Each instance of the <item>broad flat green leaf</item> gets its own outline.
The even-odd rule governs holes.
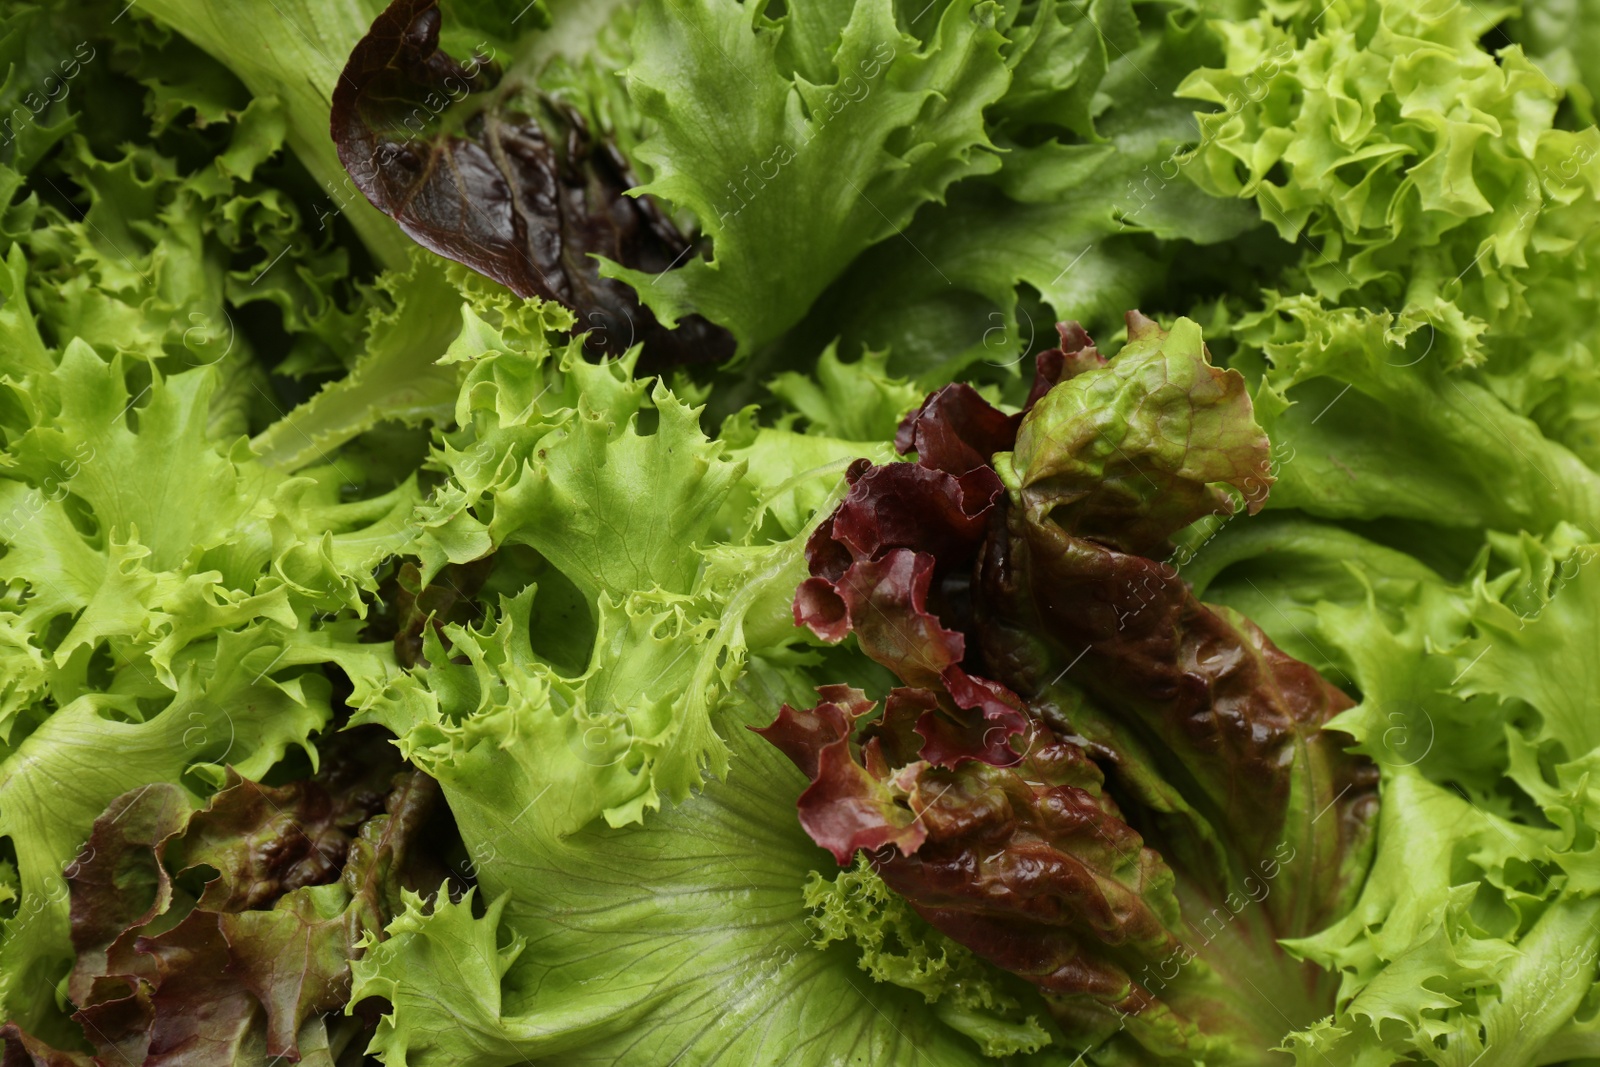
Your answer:
[[[371,1047],[393,1067],[509,1065],[547,1057],[576,1065],[788,1062],[957,1065],[987,1062],[968,1039],[929,1020],[921,995],[871,982],[845,947],[812,948],[803,889],[809,870],[832,862],[808,842],[793,816],[793,801],[804,782],[775,749],[754,737],[735,718],[726,724],[734,756],[731,777],[637,827],[556,833],[546,805],[563,805],[562,793],[520,775],[491,742],[458,749],[436,766],[492,907],[480,920],[464,905],[414,906],[356,966],[355,1000],[370,993],[390,998],[397,1009],[381,1023]]]

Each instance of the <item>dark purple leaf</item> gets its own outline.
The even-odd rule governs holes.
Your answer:
[[[80,956],[70,980],[77,1020],[98,1048],[101,1067],[129,1063],[161,1067],[198,1067],[266,1056],[298,1060],[297,1036],[308,1018],[345,1007],[350,987],[349,963],[401,907],[400,891],[439,892],[446,872],[423,844],[439,799],[437,783],[405,765],[382,731],[363,727],[322,741],[320,771],[311,778],[271,788],[229,773],[228,785],[197,812],[175,786],[154,786],[120,796],[96,822],[81,859],[68,871],[74,944]],[[216,870],[195,904],[180,904],[172,878],[194,868]],[[18,1035],[15,1056],[29,1052]]]
[[[662,273],[683,260],[690,246],[648,198],[623,195],[638,183],[613,145],[593,135],[583,117],[559,101],[539,98],[536,115],[510,109],[509,97],[533,98],[532,88],[498,83],[498,71],[484,56],[459,61],[438,50],[441,14],[436,0],[396,0],[377,18],[352,53],[334,92],[330,129],[341,161],[362,193],[419,244],[503,283],[519,296],[558,301],[576,312],[579,330],[591,331],[585,345],[596,354],[619,354],[636,342],[644,343],[641,370],[720,361],[733,354],[732,335],[697,316],[686,317],[675,330],[665,330],[627,284],[600,276],[595,254],[648,273]]]
[[[1255,424],[1242,377],[1210,367],[1192,322],[1170,335],[1136,311],[1128,316],[1130,345],[1108,362],[1077,323],[1060,324],[1061,348],[1042,354],[1026,412],[1008,417],[963,385],[939,390],[903,422],[896,446],[917,461],[851,470],[849,494],[806,547],[812,576],[796,591],[795,619],[831,643],[855,634],[860,650],[900,677],[881,718],[788,708],[766,732],[814,781],[800,798],[801,824],[842,862],[863,847],[885,880],[937,929],[1039,988],[1062,1026],[1086,1039],[1108,1036],[1137,1015],[1139,1040],[1160,1054],[1191,1058],[1211,1033],[1241,1035],[1252,1026],[1226,971],[1198,967],[1170,985],[1166,966],[1193,956],[1174,890],[1195,903],[1239,900],[1241,870],[1279,878],[1257,915],[1241,923],[1264,943],[1317,930],[1348,902],[1362,875],[1374,821],[1375,771],[1321,726],[1352,701],[1311,668],[1283,653],[1248,619],[1201,604],[1171,566],[1152,556],[1180,526],[1236,505],[1223,484],[1241,492],[1253,512],[1265,498],[1267,438]],[[1305,965],[1265,948],[1282,980],[1306,989]],[[1010,450],[1021,492],[1005,493],[989,459]],[[1102,787],[1105,775],[1130,806],[1127,817]]]
[[[61,1051],[53,1048],[23,1031],[13,1023],[8,1023],[0,1027],[0,1067],[92,1067],[91,1058],[81,1053]]]

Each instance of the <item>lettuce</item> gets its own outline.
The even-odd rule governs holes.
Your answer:
[[[248,3],[221,5],[183,0],[156,0],[144,10],[220,62],[257,97],[279,99],[287,114],[286,142],[318,184],[333,211],[347,217],[368,249],[387,267],[403,267],[408,245],[355,191],[326,135],[327,120],[335,85],[350,51],[383,6],[375,0],[341,0],[332,4],[292,0],[263,11]]]
[[[1593,316],[1599,183],[1594,4],[921,0],[432,0],[33,2],[0,12],[0,1049],[5,1064],[389,1064],[1325,1064],[1531,1067],[1600,1061],[1600,797],[1595,796],[1600,436]]]
[[[936,392],[903,424],[897,445],[918,461],[852,471],[852,490],[807,545],[812,575],[796,593],[795,617],[827,641],[854,633],[860,648],[901,680],[854,747],[850,740],[874,703],[849,686],[824,686],[810,711],[787,706],[763,733],[813,779],[798,801],[801,825],[842,863],[862,849],[876,872],[932,926],[986,960],[1033,983],[1072,1042],[1091,1038],[1123,1054],[1255,1062],[1277,1029],[1254,979],[1237,977],[1211,921],[1272,930],[1278,938],[1317,929],[1348,906],[1371,847],[1374,768],[1342,754],[1321,726],[1351,701],[1240,618],[1202,605],[1156,561],[1173,533],[1208,512],[1232,514],[1230,487],[1255,508],[1268,487],[1266,437],[1253,422],[1242,376],[1207,365],[1196,324],[1181,318],[1170,333],[1130,312],[1128,345],[1109,363],[1076,324],[1062,327],[1063,348],[1042,355],[1032,403],[1021,418],[1005,416],[960,384]],[[1291,988],[1305,981],[1293,959],[1267,988]]]
[[[529,101],[527,115],[497,100],[485,103],[489,58],[476,52],[463,64],[439,49],[440,20],[434,1],[391,6],[358,44],[335,90],[331,123],[340,158],[363,194],[425,247],[478,269],[522,296],[558,300],[574,308],[586,330],[585,346],[620,355],[637,341],[668,363],[714,360],[724,355],[726,335],[699,319],[677,331],[664,330],[627,287],[601,275],[591,255],[606,254],[654,274],[666,272],[689,251],[686,241],[650,201],[622,197],[636,182],[621,155],[592,133],[582,113],[554,102]],[[514,86],[497,88],[503,98]]]
[[[202,1056],[236,1061],[264,1048],[267,1055],[300,1060],[329,1045],[323,1013],[342,1004],[350,981],[348,957],[363,937],[379,932],[409,886],[438,890],[443,869],[417,841],[439,799],[436,783],[401,762],[380,735],[358,731],[340,734],[323,748],[323,766],[314,776],[279,788],[261,786],[232,774],[201,810],[192,810],[182,788],[157,782],[119,797],[97,819],[82,852],[70,867],[73,946],[78,955],[67,985],[101,1057],[148,1056],[160,1061]],[[214,871],[196,900],[181,885],[185,873]],[[351,1026],[335,1023],[335,1041],[348,1041]]]
[[[773,340],[799,318],[824,284],[863,249],[903,230],[920,204],[941,199],[946,187],[962,177],[990,172],[999,164],[983,125],[983,112],[1008,86],[996,4],[962,2],[936,5],[901,30],[890,0],[789,17],[778,28],[755,10],[715,3],[641,5],[635,27],[628,83],[631,101],[657,128],[636,152],[654,171],[644,190],[695,213],[715,247],[710,261],[695,260],[645,289],[643,276],[625,273],[669,322],[691,310],[730,327],[745,349]],[[762,261],[774,243],[786,250],[787,270],[775,271]],[[728,67],[752,71],[746,79],[727,80]],[[789,32],[803,18],[814,23]]]

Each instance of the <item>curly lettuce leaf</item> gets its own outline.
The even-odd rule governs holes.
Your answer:
[[[729,770],[726,744],[711,724],[711,712],[741,669],[750,629],[783,640],[782,607],[802,567],[798,540],[749,543],[763,523],[753,510],[780,509],[787,517],[816,491],[794,451],[777,458],[767,430],[753,428],[737,443],[788,485],[747,484],[747,463],[726,443],[705,436],[695,411],[665,387],[629,378],[632,360],[593,365],[583,361],[578,340],[553,352],[536,317],[503,309],[485,319],[470,309],[448,358],[465,367],[455,432],[445,435],[433,459],[450,477],[419,512],[416,542],[422,581],[490,554],[529,553],[538,565],[500,585],[484,626],[425,635],[424,668],[396,684],[374,714],[420,754],[502,728],[516,715],[537,723],[545,742],[523,753],[533,778],[569,781],[558,803],[571,807],[561,824],[574,831],[600,815],[619,826]],[[718,547],[738,522],[743,543]]]
[[[1508,10],[1494,5],[1411,5],[1376,2],[1318,12],[1315,4],[1297,4],[1228,26],[1226,63],[1191,74],[1179,92],[1222,108],[1198,116],[1203,138],[1188,169],[1201,186],[1216,195],[1250,198],[1286,241],[1309,237],[1300,270],[1311,289],[1329,301],[1350,295],[1421,317],[1439,329],[1445,363],[1481,361],[1485,329],[1509,338],[1531,321],[1527,297],[1545,273],[1568,274],[1562,260],[1600,216],[1599,143],[1593,130],[1576,133],[1552,127],[1560,91],[1514,44],[1493,55],[1481,42]]]
[[[1028,1011],[1033,1005],[1026,991],[1007,984],[1004,974],[983,964],[971,951],[930,927],[861,858],[854,867],[843,871],[830,881],[814,871],[805,888],[805,903],[813,910],[808,922],[819,949],[838,941],[855,945],[861,953],[857,965],[877,982],[896,985],[922,994],[943,1023],[973,1039],[989,1058],[1036,1052],[1054,1040],[1047,1018]]]
[[[75,128],[77,117],[66,98],[84,66],[104,54],[77,31],[82,28],[73,14],[56,5],[19,4],[9,9],[0,22],[0,68],[6,72],[0,82],[0,162],[18,175],[27,175],[51,148]],[[7,191],[3,206],[10,206],[12,189]]]
[[[1232,328],[1242,350],[1232,361],[1255,379],[1254,402],[1267,430],[1295,456],[1282,465],[1271,506],[1296,507],[1317,515],[1352,519],[1406,518],[1444,526],[1544,533],[1565,520],[1591,530],[1600,529],[1600,476],[1569,449],[1546,436],[1536,423],[1514,411],[1482,384],[1445,365],[1438,331],[1421,315],[1329,307],[1310,296],[1269,294],[1264,309],[1244,315]]]
[[[354,997],[383,996],[396,1007],[380,1021],[371,1049],[391,1065],[508,1065],[542,1057],[586,1065],[705,1060],[720,1056],[756,1064],[794,1057],[893,1064],[986,1062],[965,1036],[916,1021],[927,1012],[922,996],[893,986],[870,986],[842,945],[820,953],[812,946],[802,886],[822,858],[792,820],[792,798],[801,780],[777,751],[738,727],[756,716],[746,696],[727,729],[738,773],[637,826],[609,830],[599,823],[566,834],[540,816],[566,799],[504,761],[504,753],[526,751],[532,738],[488,738],[435,763],[491,906],[481,919],[464,904],[417,905],[389,927],[389,937],[356,963]]]
[[[1600,98],[1600,66],[1595,59],[1600,41],[1600,10],[1586,0],[1568,3],[1537,3],[1525,5],[1508,28],[1509,35],[1527,48],[1530,56],[1551,79],[1565,88],[1578,124],[1593,124],[1595,117],[1595,101]]]
[[[448,424],[452,419],[460,380],[456,368],[440,364],[458,332],[463,293],[447,279],[444,264],[414,252],[409,270],[380,274],[374,289],[389,298],[390,308],[374,307],[369,315],[365,346],[346,375],[328,383],[312,397],[272,423],[251,441],[252,447],[266,465],[289,473],[325,460],[353,438],[385,420],[415,425],[425,422]]]
[[[1313,649],[1361,691],[1362,701],[1334,721],[1381,768],[1382,800],[1373,868],[1351,911],[1319,933],[1287,943],[1292,952],[1340,974],[1338,1009],[1285,1041],[1300,1065],[1343,1060],[1384,1066],[1424,1059],[1522,1066],[1595,1054],[1590,991],[1600,964],[1590,775],[1595,741],[1581,708],[1595,688],[1587,657],[1572,651],[1590,641],[1598,587],[1592,572],[1598,554],[1583,531],[1561,526],[1545,537],[1496,535],[1461,582],[1452,582],[1400,553],[1328,524],[1287,516],[1225,529],[1198,551],[1189,574],[1213,597],[1241,607],[1263,604],[1262,625],[1287,642]],[[1311,557],[1339,557],[1333,567],[1313,567]]]
[[[787,406],[786,416],[803,419],[808,432],[851,441],[871,442],[892,439],[902,417],[921,400],[921,392],[914,385],[887,372],[888,353],[866,351],[854,362],[846,363],[839,358],[836,344],[825,348],[808,375],[790,371],[781,373],[768,385],[769,391]]]
[[[446,437],[440,460],[454,478],[429,506],[421,552],[431,573],[446,560],[463,563],[505,544],[526,544],[550,560],[592,601],[603,593],[618,597],[655,588],[671,594],[688,593],[700,564],[695,545],[706,544],[721,503],[743,470],[699,429],[697,412],[664,388],[629,378],[637,353],[625,360],[596,366],[583,361],[580,340],[553,355],[537,320],[520,310],[497,326],[468,308],[462,334],[452,343],[446,359],[467,366],[455,414],[462,429]]]
[[[350,53],[381,9],[380,0],[340,0],[336,3],[282,0],[265,8],[246,2],[220,4],[195,0],[149,0],[139,8],[186,37],[234,73],[256,97],[274,97],[283,100],[289,119],[286,141],[320,185],[336,211],[346,214],[373,255],[385,266],[404,268],[410,242],[391,222],[356,193],[340,163],[328,133],[334,87]]]
[[[1293,4],[1219,27],[1226,38],[1227,60],[1191,74],[1180,90],[1219,109],[1197,115],[1202,141],[1182,163],[1201,188],[1252,202],[1294,249],[1298,264],[1271,283],[1294,300],[1317,300],[1329,316],[1362,314],[1391,323],[1391,345],[1407,337],[1406,352],[1385,357],[1397,369],[1425,362],[1454,375],[1463,389],[1480,388],[1591,465],[1600,454],[1600,378],[1596,374],[1590,322],[1581,309],[1593,300],[1600,201],[1600,133],[1594,128],[1589,92],[1550,32],[1563,25],[1568,40],[1580,40],[1592,22],[1580,5],[1534,5],[1522,20],[1500,6],[1371,4],[1319,11],[1315,4]],[[1496,432],[1526,452],[1523,436],[1497,425]]]
[[[695,312],[732,330],[743,354],[779,336],[802,317],[820,292],[860,251],[903,230],[920,204],[940,200],[950,183],[997,167],[982,110],[1001,97],[1009,81],[996,5],[968,0],[934,6],[907,30],[889,0],[875,0],[771,20],[759,8],[718,0],[673,4],[647,0],[636,13],[626,84],[636,110],[655,124],[655,132],[634,153],[653,175],[641,190],[696,216],[712,244],[711,257],[655,277],[607,263],[605,273],[628,281],[664,323]]]
[[[1158,306],[1191,251],[1184,242],[1207,245],[1234,241],[1260,225],[1242,205],[1206,195],[1184,177],[1179,161],[1196,134],[1194,120],[1171,94],[1185,74],[1216,60],[1219,45],[1206,23],[1173,17],[1140,23],[1119,3],[1080,5],[1043,3],[1023,11],[1005,33],[1013,41],[1007,61],[1016,65],[1012,86],[993,109],[1003,148],[999,170],[954,185],[945,201],[923,209],[901,239],[868,249],[828,290],[798,332],[806,345],[837,337],[892,352],[892,367],[929,388],[960,377],[1011,377],[1028,354],[1049,348],[1052,321],[1076,319],[1098,333],[1115,331],[1126,308]],[[1248,284],[1220,250],[1208,250],[1207,285]],[[1091,101],[1094,137],[1083,128],[1078,101]]]
[[[419,498],[413,482],[377,498],[341,500],[342,479],[326,466],[293,479],[264,468],[239,439],[210,419],[222,371],[212,364],[170,374],[135,358],[103,358],[77,337],[56,355],[39,337],[24,297],[21,248],[12,248],[8,330],[22,343],[8,349],[3,426],[8,459],[1,482],[7,629],[18,635],[9,656],[22,669],[10,689],[0,781],[0,829],[18,855],[19,906],[0,933],[0,996],[6,1016],[30,1029],[52,1017],[50,988],[67,958],[67,902],[61,875],[99,812],[114,796],[157,782],[185,782],[192,790],[220,784],[224,762],[257,777],[292,747],[302,747],[334,714],[333,690],[317,665],[334,662],[366,685],[393,667],[386,650],[357,641],[364,595],[376,589],[372,567],[409,539],[403,521]]]
[[[354,312],[349,250],[339,246],[326,217],[313,219],[298,198],[298,174],[278,157],[285,133],[284,109],[273,96],[252,100],[233,82],[232,89],[186,124],[156,134],[149,119],[135,124],[112,144],[101,144],[98,126],[70,135],[21,185],[28,193],[9,213],[19,226],[0,244],[21,246],[29,261],[27,293],[47,338],[58,345],[77,336],[107,356],[118,353],[159,365],[168,372],[215,363],[225,376],[213,416],[235,431],[270,418],[274,402],[258,360],[288,337],[290,366],[341,364],[333,352],[355,342],[363,320]],[[168,84],[160,78],[186,59],[170,42],[144,44],[143,33],[162,34],[130,19],[120,29],[138,28],[137,63],[125,57],[126,42],[90,37],[106,53],[84,69],[71,86],[94,92],[62,97],[71,108],[98,106],[106,95],[154,101]],[[281,318],[282,332],[265,336],[248,326],[270,303]],[[232,76],[205,57],[197,58],[198,71],[224,79]]]

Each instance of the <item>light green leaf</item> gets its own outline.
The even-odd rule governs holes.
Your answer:
[[[852,7],[848,22],[826,31],[816,21],[822,10],[797,21],[799,39],[782,48],[787,23],[767,24],[757,9],[725,0],[645,1],[637,13],[627,76],[630,96],[638,112],[654,122],[658,132],[635,150],[654,176],[642,190],[693,213],[713,242],[712,255],[653,278],[607,263],[605,273],[627,280],[665,323],[696,312],[732,330],[744,352],[773,339],[801,318],[825,285],[860,251],[901,231],[921,204],[940,199],[950,182],[997,167],[983,124],[983,108],[999,98],[1008,83],[995,5],[977,0],[956,0],[924,16],[937,27],[925,42],[899,28],[891,0],[865,0]],[[796,67],[820,75],[837,71],[836,80],[817,84],[782,69],[780,49]]]
[[[460,292],[447,281],[442,262],[419,251],[413,253],[408,270],[381,275],[376,287],[392,301],[392,310],[371,312],[366,347],[347,375],[327,384],[320,392],[258,434],[251,444],[266,465],[288,472],[326,459],[340,446],[385,418],[411,425],[448,423],[453,414],[459,383],[455,369],[438,365],[459,330]]]
[[[574,1065],[689,1062],[776,1063],[802,1056],[810,1063],[955,1064],[987,1063],[968,1039],[943,1026],[928,1026],[922,997],[894,986],[873,985],[856,968],[854,952],[838,946],[821,953],[811,946],[803,888],[810,869],[832,861],[809,843],[793,818],[793,802],[804,781],[775,749],[746,732],[737,716],[726,723],[737,773],[636,827],[561,833],[562,792],[521,775],[492,742],[458,751],[435,767],[467,842],[483,891],[496,901],[484,919],[474,920],[465,906],[437,905],[431,913],[410,912],[358,966],[357,991],[389,996],[395,1004],[372,1043],[392,1067],[496,1067],[549,1057]],[[531,749],[537,742],[531,736],[510,751]]]
[[[374,255],[389,268],[404,268],[410,243],[392,222],[375,209],[355,190],[338,159],[328,131],[333,88],[351,52],[385,5],[379,0],[338,0],[332,3],[303,0],[276,0],[265,7],[241,0],[214,3],[207,0],[142,0],[140,8],[192,41],[236,74],[256,96],[276,96],[284,101],[289,117],[288,144],[321,186],[331,210],[346,213]]]
[[[658,424],[652,434],[642,434],[635,415],[618,423],[580,397],[574,417],[540,441],[536,457],[498,497],[489,535],[497,542],[524,543],[542,552],[590,597],[656,588],[672,593],[688,593],[701,560],[693,547],[705,541],[722,500],[743,472],[738,464],[724,459],[721,446],[706,439],[698,428],[698,414],[658,384],[651,397]]]

